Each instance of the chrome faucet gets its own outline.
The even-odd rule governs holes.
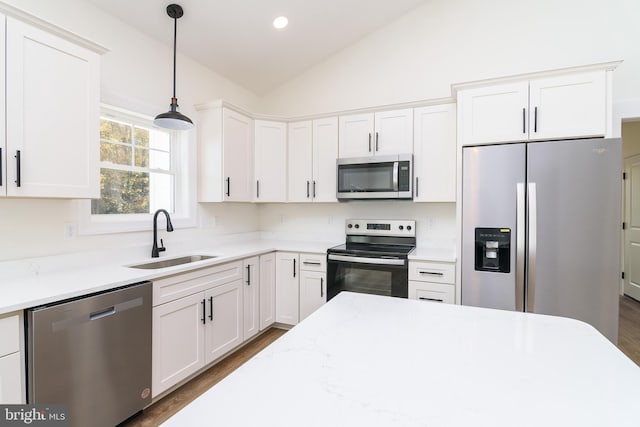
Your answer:
[[[166,249],[164,246],[162,238],[160,240],[162,246],[158,247],[157,242],[157,218],[160,212],[165,213],[166,219],[166,229],[168,233],[174,231],[170,218],[169,214],[166,210],[162,209],[158,209],[154,214],[153,223],[153,245],[152,250],[151,257],[159,257],[159,252],[165,251]]]

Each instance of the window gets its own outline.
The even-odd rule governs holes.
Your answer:
[[[178,132],[161,129],[154,126],[150,117],[103,105],[100,120],[100,199],[76,201],[79,216],[78,233],[83,234],[96,234],[148,230],[152,227],[152,214],[158,209],[165,209],[170,212],[173,225],[178,228],[195,226],[196,196],[195,184],[196,180],[194,163],[196,144],[193,132]]]
[[[152,127],[103,116],[100,121],[100,199],[91,201],[91,211],[93,215],[132,214],[151,213],[162,207],[174,213],[175,175],[172,159],[172,148],[173,132],[157,129]]]

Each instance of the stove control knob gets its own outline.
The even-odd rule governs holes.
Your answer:
[[[359,224],[355,224],[355,228],[358,229],[360,227]]]
[[[399,227],[400,230],[403,230],[404,228],[401,224]]]
[[[352,224],[348,224],[347,228],[348,227],[350,229],[354,226]]]
[[[409,231],[413,228],[409,225],[406,227],[408,231]]]

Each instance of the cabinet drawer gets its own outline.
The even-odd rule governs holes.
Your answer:
[[[17,352],[0,358],[0,404],[23,404],[25,401],[22,385],[21,368],[22,353]]]
[[[446,303],[451,304],[455,304],[455,286],[450,284],[444,284],[424,282],[409,281],[409,299],[413,299]]]
[[[0,318],[0,357],[12,353],[19,351],[20,347],[20,342],[19,338],[20,332],[20,319],[18,314],[15,314]]]
[[[217,286],[242,278],[242,261],[235,262],[224,264],[163,278],[153,281],[153,305],[155,306]]]
[[[409,280],[433,282],[455,284],[455,264],[451,263],[416,261],[409,261]]]
[[[307,271],[311,271],[326,272],[326,255],[322,254],[310,254],[300,253],[300,270]]]

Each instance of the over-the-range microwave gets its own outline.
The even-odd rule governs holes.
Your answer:
[[[337,198],[341,200],[362,199],[412,199],[412,154],[402,154],[398,155],[337,159]]]

